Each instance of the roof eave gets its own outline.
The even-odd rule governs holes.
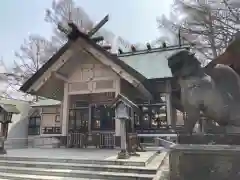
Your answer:
[[[76,39],[81,38],[91,45],[94,48],[102,53],[109,59],[110,59],[116,64],[122,68],[130,75],[140,82],[139,87],[140,85],[144,92],[145,90],[148,97],[148,98],[152,98],[151,93],[147,90],[149,89],[145,87],[143,83],[147,80],[144,76],[128,65],[124,62],[119,59],[116,55],[113,55],[107,51],[97,44],[92,40],[85,34],[75,29],[68,36],[68,42],[56,53],[30,78],[20,87],[20,90],[26,93],[31,91],[30,89],[34,82],[57,61],[61,55],[62,55],[69,49],[72,42],[78,40]]]

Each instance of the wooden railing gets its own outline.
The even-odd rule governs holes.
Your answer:
[[[109,132],[103,132],[99,133],[100,135],[100,148],[112,148],[112,150],[115,146],[115,133]]]
[[[69,132],[68,136],[67,137],[67,147],[71,148],[74,147],[83,148],[85,144],[85,134],[78,132]]]
[[[72,147],[85,148],[89,146],[94,146],[97,148],[114,148],[115,146],[115,133],[113,132],[98,132],[89,134],[85,133],[75,132],[69,132],[68,136],[67,137],[67,147]]]
[[[61,127],[43,127],[42,130],[42,134],[61,134]]]

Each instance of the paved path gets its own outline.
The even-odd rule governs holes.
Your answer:
[[[37,158],[35,157],[44,158],[59,158],[76,159],[80,159],[99,160],[103,160],[116,155],[119,151],[120,150],[112,149],[111,150],[105,149],[98,149],[94,148],[84,149],[70,149],[72,148],[66,149],[45,149],[33,148],[30,148],[26,149],[11,149],[7,150],[7,154],[3,156],[22,157],[26,157]]]

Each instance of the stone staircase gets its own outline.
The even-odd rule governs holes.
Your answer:
[[[68,180],[101,179],[124,180],[152,180],[155,176],[161,165],[166,155],[166,152],[152,154],[154,155],[144,162],[129,161],[97,160],[65,159],[41,158],[18,157],[0,156],[0,179],[21,180],[31,180],[35,179],[40,180]]]

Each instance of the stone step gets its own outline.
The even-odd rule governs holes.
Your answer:
[[[81,170],[61,169],[51,169],[39,168],[19,167],[14,167],[0,166],[0,175],[3,173],[10,173],[18,175],[19,174],[37,175],[44,176],[49,176],[64,177],[69,179],[69,177],[74,178],[78,178],[78,177],[82,178],[99,179],[103,179],[122,180],[137,180],[135,179],[142,180],[148,180],[152,179],[156,175],[150,174],[141,174],[129,173],[111,172],[91,171]]]
[[[60,158],[42,157],[30,157],[24,156],[26,157],[20,156],[7,156],[9,155],[0,156],[0,160],[11,161],[21,161],[40,162],[45,162],[64,163],[69,163],[84,164],[88,164],[107,165],[112,165],[131,166],[139,166],[143,167],[150,163],[157,155],[159,153],[155,152],[157,153],[152,153],[150,156],[148,153],[147,160],[141,161],[135,160],[133,157],[133,160],[124,160],[118,159],[117,161],[115,157],[107,159],[101,160],[80,159],[74,158],[70,159],[64,158]],[[139,159],[138,157],[135,159]]]
[[[159,168],[154,178],[152,179],[155,180],[168,180],[169,178],[169,154],[170,153],[166,152],[164,158],[162,159],[162,163],[161,163]]]
[[[47,162],[43,162],[19,161],[14,161],[0,160],[0,166],[15,167],[20,167],[37,168],[56,169],[65,169],[78,170],[97,171],[119,172],[123,172],[145,174],[156,174],[156,172],[158,167],[156,164],[155,166],[153,165],[150,167],[131,166],[111,165],[106,165],[90,164],[86,164],[66,163]]]
[[[166,152],[162,152],[158,154],[151,162],[152,163],[149,163],[146,167],[146,168],[151,169],[153,169],[158,170],[167,156],[168,156],[168,153]]]
[[[65,180],[75,180],[77,179],[82,180],[91,178],[92,179],[131,179],[153,179],[149,176],[154,176],[162,163],[161,163],[166,155],[167,153],[163,152],[156,155],[146,167],[132,166],[103,165],[83,164],[66,163],[46,162],[17,161],[0,160],[0,179],[29,180],[35,179],[44,180]],[[76,172],[78,172],[78,176],[82,178],[76,178],[75,176],[77,176]],[[67,174],[62,178],[63,172]],[[61,173],[56,176],[57,171]],[[73,178],[71,172],[75,173]],[[47,172],[49,175],[45,176]],[[103,174],[100,176],[99,178],[99,174]],[[143,177],[141,176],[138,175],[143,175]],[[55,174],[51,173],[54,172]],[[95,173],[98,172],[98,174]]]
[[[88,178],[74,178],[66,177],[50,176],[41,176],[37,175],[21,174],[5,173],[1,173],[0,175],[0,179],[3,180],[91,180]],[[99,179],[94,179],[97,180],[101,180]]]

